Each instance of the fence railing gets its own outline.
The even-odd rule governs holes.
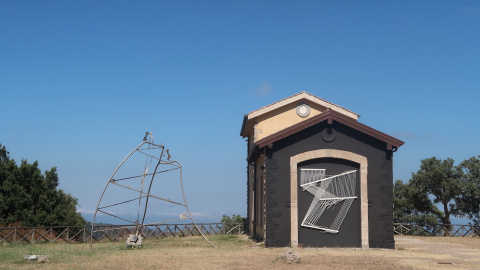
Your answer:
[[[92,233],[90,226],[73,226],[29,227],[10,227],[0,228],[0,243],[30,243],[32,244],[44,242],[85,243],[87,242],[114,241],[126,240],[129,235],[136,232],[136,227],[129,225],[96,225]],[[464,237],[480,237],[480,225],[457,225],[459,224],[447,225],[440,224],[432,225],[394,223],[394,233],[398,235],[433,236]],[[144,238],[153,238],[158,239],[168,237],[180,237],[200,235],[193,224],[163,224],[161,225],[146,225],[141,228],[140,233]],[[200,231],[206,235],[214,235],[239,234],[243,232],[243,224],[207,223],[201,223],[197,225]]]
[[[80,243],[106,241],[115,241],[126,240],[129,235],[136,233],[137,227],[130,225],[96,225],[93,229],[89,226],[68,226],[34,227],[10,227],[0,228],[0,243],[13,243],[17,244],[24,243],[29,243],[33,244],[43,242],[49,242]],[[180,237],[200,235],[200,234],[193,224],[163,224],[159,225],[145,225],[138,230],[143,238],[154,238],[158,239],[168,237]],[[209,223],[201,223],[197,225],[199,230],[205,235],[212,235],[239,234],[243,232],[243,224]]]
[[[428,236],[436,236],[459,237],[480,237],[480,225],[464,225],[454,224],[450,225],[438,224],[431,225],[419,224],[394,223],[394,233],[398,235],[405,235]]]

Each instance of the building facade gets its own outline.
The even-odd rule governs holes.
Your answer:
[[[305,92],[297,94],[262,108],[245,115],[240,136],[247,138],[248,181],[247,186],[248,207],[247,211],[248,229],[250,236],[264,240],[267,247],[279,246],[350,247],[394,248],[393,227],[393,154],[404,142],[358,122],[359,115],[346,109]]]

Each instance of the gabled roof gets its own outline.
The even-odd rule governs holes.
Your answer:
[[[260,148],[262,148],[279,140],[287,137],[291,135],[314,125],[321,122],[326,121],[330,122],[335,121],[341,123],[352,128],[375,138],[386,143],[387,145],[387,149],[390,150],[396,149],[404,144],[404,142],[361,123],[336,111],[330,109],[320,114],[315,116],[314,116],[299,123],[284,129],[276,133],[259,140],[254,144]]]
[[[248,118],[250,119],[284,106],[291,103],[296,102],[302,99],[305,99],[324,106],[324,107],[334,109],[332,110],[340,111],[343,113],[348,115],[353,118],[357,119],[361,116],[349,110],[337,105],[315,96],[304,91],[281,100],[261,108],[253,111],[247,114]]]
[[[254,124],[256,118],[283,107],[293,103],[297,103],[302,101],[309,101],[313,103],[317,104],[325,108],[338,112],[355,120],[356,121],[360,116],[360,115],[342,107],[322,99],[304,91],[286,98],[261,108],[253,111],[245,115],[244,118],[240,135],[243,137],[247,137],[246,131],[250,130]]]

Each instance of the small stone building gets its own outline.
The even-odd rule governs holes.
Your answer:
[[[404,142],[358,122],[359,115],[306,92],[302,92],[249,113],[244,118],[240,135],[248,140],[247,156],[248,166],[248,207],[247,211],[248,229],[250,236],[264,240],[267,247],[295,246],[332,247],[394,248],[393,221],[393,154]]]

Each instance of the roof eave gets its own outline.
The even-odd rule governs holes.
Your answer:
[[[255,145],[257,145],[261,148],[266,146],[279,140],[326,120],[335,121],[346,125],[361,132],[371,136],[386,143],[388,148],[397,148],[403,145],[404,142],[393,137],[365,125],[340,113],[334,111],[330,109],[322,113],[292,126],[284,129],[276,133],[261,139],[255,142]]]
[[[248,119],[248,115],[246,115],[248,114],[244,115],[244,117],[240,133],[240,136],[245,137],[246,137],[245,132],[246,124]]]

